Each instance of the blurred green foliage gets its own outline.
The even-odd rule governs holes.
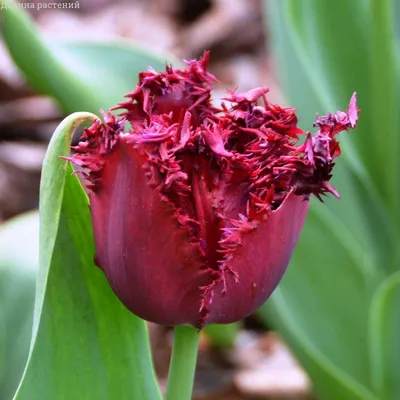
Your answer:
[[[28,353],[33,321],[33,311],[35,291],[35,280],[38,267],[38,256],[39,242],[38,244],[39,219],[36,212],[32,212],[20,216],[8,221],[0,226],[0,399],[10,399],[16,390],[26,363]]]
[[[394,311],[400,309],[399,262],[400,169],[398,153],[400,149],[399,121],[400,115],[398,49],[394,26],[394,2],[387,0],[338,0],[333,4],[330,0],[279,1],[265,1],[266,23],[281,82],[289,104],[297,108],[300,124],[305,129],[310,130],[316,112],[323,114],[345,108],[353,90],[358,92],[359,105],[362,110],[358,129],[348,137],[343,135],[343,156],[338,162],[333,183],[342,195],[342,200],[327,199],[324,205],[313,202],[307,221],[288,271],[279,288],[262,310],[261,315],[281,332],[311,376],[317,393],[321,399],[400,399],[400,345],[400,313]]]
[[[138,73],[151,66],[156,69],[164,69],[167,62],[176,62],[171,55],[158,55],[128,41],[116,41],[108,43],[73,41],[57,41],[47,37],[43,38],[39,35],[33,22],[23,10],[19,8],[10,0],[5,0],[1,3],[8,8],[1,11],[2,27],[1,31],[10,53],[16,64],[24,74],[31,86],[40,92],[52,96],[66,113],[71,113],[75,111],[85,111],[98,114],[100,109],[107,109],[121,101],[124,95],[136,85]]]
[[[234,346],[237,335],[241,328],[241,322],[235,322],[237,323],[225,324],[223,325],[219,324],[215,324],[209,325],[204,328],[204,332],[207,337],[211,340],[212,345],[218,348],[229,348]]]

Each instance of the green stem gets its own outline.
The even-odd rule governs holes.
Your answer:
[[[166,400],[190,400],[192,396],[193,385],[195,372],[198,349],[198,345],[200,334],[195,328],[187,326],[177,326],[175,329],[175,335],[173,348],[169,371],[166,395]]]

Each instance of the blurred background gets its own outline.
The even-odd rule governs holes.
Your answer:
[[[252,1],[234,0],[234,7],[230,7],[231,2],[226,0],[207,1],[199,0],[144,0],[126,1],[86,0],[80,2],[80,9],[26,9],[33,17],[44,38],[75,40],[84,42],[91,41],[107,43],[116,39],[132,40],[160,56],[160,63],[169,60],[168,54],[174,55],[176,59],[190,59],[199,57],[206,48],[212,51],[210,70],[221,80],[220,87],[247,90],[266,82],[273,87],[275,83],[262,20],[262,2],[258,0]],[[0,218],[3,220],[36,207],[38,203],[38,186],[41,164],[48,141],[57,125],[66,114],[53,98],[42,94],[29,85],[8,53],[3,39],[0,44],[0,102],[1,161],[0,200]],[[120,98],[137,84],[133,75],[131,81],[119,96]],[[111,69],[103,85],[112,85],[114,77]],[[273,90],[272,95],[278,96],[278,91]]]
[[[216,97],[223,97],[225,88],[243,91],[266,84],[271,88],[268,101],[298,108],[299,124],[304,130],[311,130],[316,114],[345,110],[352,92],[357,90],[361,112],[359,129],[342,138],[343,154],[337,165],[334,184],[342,196],[342,200],[328,199],[324,205],[314,201],[303,233],[288,272],[276,293],[259,312],[238,324],[210,327],[202,333],[194,399],[214,400],[277,399],[387,400],[400,398],[400,330],[399,227],[400,203],[398,107],[399,99],[398,40],[394,17],[398,11],[398,1],[337,0],[334,6],[327,0],[82,0],[75,3],[58,1],[51,9],[38,2],[26,3],[16,11],[1,1],[0,19],[2,35],[0,39],[0,400],[12,399],[27,358],[31,332],[37,268],[38,226],[37,214],[41,166],[50,137],[63,117],[74,111],[97,111],[114,104],[135,86],[137,72],[151,65],[159,70],[168,61],[197,58],[207,49],[211,50],[210,72],[217,76]],[[165,384],[172,342],[172,330],[149,324],[156,372],[161,384]],[[30,14],[33,24],[22,14]]]

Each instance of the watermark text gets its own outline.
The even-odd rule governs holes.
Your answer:
[[[38,10],[45,9],[80,9],[80,3],[81,2],[77,1],[69,3],[58,3],[36,2],[32,3],[24,2],[18,3],[6,4],[2,2],[0,4],[0,10],[6,10],[12,8],[34,9]]]

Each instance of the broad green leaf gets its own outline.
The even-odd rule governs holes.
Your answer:
[[[393,167],[398,160],[398,113],[392,110],[398,107],[398,75],[394,75],[393,59],[388,60],[392,51],[391,38],[390,1],[339,1],[333,6],[329,0],[280,1],[265,1],[267,19],[272,37],[272,45],[289,105],[297,107],[302,127],[308,129],[316,111],[320,114],[345,108],[343,103],[353,91],[357,91],[361,111],[359,128],[348,136],[342,134],[343,155],[335,168],[334,185],[342,195],[342,200],[329,199],[325,205],[313,204],[290,268],[264,314],[282,332],[313,379],[317,392],[322,399],[345,398],[371,398],[373,389],[370,373],[372,360],[368,354],[368,314],[374,290],[387,274],[397,270],[399,261],[397,212],[399,203],[396,191],[399,169]],[[387,23],[382,32],[376,32],[381,23]],[[381,54],[382,60],[373,60],[376,54]],[[380,76],[383,90],[378,89]],[[378,48],[378,40],[382,41],[382,48]],[[372,40],[371,35],[379,36]]]
[[[395,11],[394,6],[395,0],[371,0],[371,26],[369,40],[371,44],[370,60],[371,76],[370,96],[371,102],[369,110],[372,114],[371,129],[375,134],[375,141],[368,147],[372,150],[364,152],[375,161],[365,160],[366,164],[371,165],[370,174],[378,180],[378,186],[386,197],[382,202],[387,203],[395,218],[400,218],[400,181],[398,177],[400,169],[400,163],[398,154],[400,149],[400,138],[399,134],[400,122],[398,108],[400,103],[399,86],[399,74],[394,22]],[[383,175],[376,167],[376,159],[385,172]]]
[[[44,162],[40,193],[40,261],[31,349],[27,366],[15,400],[68,400],[72,399],[87,400],[131,399],[160,400],[160,395],[153,370],[146,327],[144,322],[126,310],[112,292],[102,272],[93,263],[94,246],[87,198],[76,176],[71,174],[72,168],[57,156],[67,154],[70,137],[78,124],[95,119],[93,114],[77,113],[66,118],[57,129],[50,143]]]
[[[0,399],[7,400],[12,398],[21,378],[28,355],[32,328],[35,291],[35,280],[38,267],[38,254],[39,220],[37,212],[31,212],[16,217],[0,226]]]
[[[287,103],[296,108],[300,126],[305,130],[312,130],[312,124],[315,120],[317,113],[322,114],[335,110],[336,105],[329,93],[324,91],[319,79],[315,75],[319,72],[311,70],[312,66],[307,64],[306,54],[296,50],[297,41],[292,39],[293,33],[285,18],[283,2],[276,2],[266,1],[265,12],[270,29],[271,41],[279,72],[279,76],[288,99]],[[328,205],[334,207],[336,212],[338,207],[347,213],[342,216],[339,212],[339,216],[346,222],[354,219],[354,223],[348,224],[354,236],[366,241],[366,234],[362,216],[357,208],[357,195],[350,184],[349,168],[341,158],[335,170],[334,185],[342,195],[342,199],[339,203],[334,199],[327,199]],[[346,108],[351,90],[340,100],[340,110]],[[347,134],[343,133],[340,138],[341,142],[346,142]],[[351,162],[357,165],[358,160]],[[358,132],[350,134],[355,136]]]
[[[359,158],[380,196],[380,200],[394,216],[399,217],[400,207],[400,184],[396,178],[400,166],[398,156],[400,145],[398,131],[400,120],[397,110],[399,102],[399,81],[394,32],[393,7],[392,0],[355,0],[351,2],[344,0],[338,0],[333,8],[330,0],[306,0],[302,3],[295,0],[284,0],[280,6],[284,8],[292,39],[296,46],[295,50],[302,59],[302,66],[311,85],[318,85],[318,97],[326,103],[332,104],[335,108],[341,105],[341,99],[346,99],[353,90],[358,92],[360,106],[363,110],[358,129],[363,132],[352,139]]]
[[[309,31],[314,24],[323,27],[321,15],[328,19],[327,26],[331,23],[331,14],[327,12],[316,15],[309,8],[312,1],[293,3],[289,0],[285,2],[268,2],[270,6],[266,12],[271,29],[272,41],[279,64],[283,66],[279,71],[286,71],[281,77],[286,92],[290,99],[290,103],[298,108],[301,123],[305,129],[304,121],[310,122],[316,103],[326,112],[344,98],[335,87],[327,91],[326,82],[323,77],[326,72],[318,65],[325,60],[319,60],[320,53],[316,50],[323,48],[330,48],[329,42],[324,41],[325,36],[330,38],[331,32],[319,37],[319,47],[311,45],[317,40],[315,35],[311,37]],[[327,203],[337,217],[343,221],[364,249],[367,238],[367,249],[373,249],[371,256],[380,268],[392,271],[397,268],[393,261],[399,238],[397,228],[393,223],[393,216],[390,217],[382,201],[382,193],[378,192],[366,170],[355,152],[351,142],[361,139],[371,148],[375,147],[366,137],[365,125],[361,126],[349,136],[344,135],[339,139],[343,142],[344,157],[340,160],[335,172],[334,183],[342,195],[342,200],[338,202],[329,200]],[[366,17],[369,4],[355,1],[348,5],[349,10],[344,6],[340,8],[342,14],[334,18],[345,17],[348,12],[353,13],[355,6],[360,15],[355,23],[357,27]],[[353,64],[332,62],[329,71],[333,74],[339,75],[341,80],[347,74],[354,75]],[[359,94],[360,103],[363,110],[360,117],[361,122],[376,114],[365,108],[364,98]],[[354,85],[360,85],[361,89],[366,90],[363,81],[354,81]],[[383,168],[373,159],[374,166],[381,172]],[[317,5],[331,7],[323,0]],[[354,50],[355,37],[349,46]],[[354,89],[353,84],[346,89],[350,92]],[[312,18],[319,18],[318,22],[313,22]],[[340,168],[345,159],[345,168]],[[348,21],[344,29],[353,21]],[[307,24],[303,21],[308,16]],[[369,98],[366,92],[365,101]],[[350,27],[350,31],[356,28]],[[348,40],[344,45],[348,46]]]
[[[293,308],[293,312],[301,321],[302,333],[306,335],[326,360],[332,357],[333,364],[341,371],[348,371],[350,375],[367,386],[369,381],[368,358],[368,347],[366,339],[360,341],[358,337],[363,337],[367,324],[366,319],[373,283],[380,279],[380,273],[372,262],[377,256],[374,246],[370,246],[369,227],[364,218],[363,208],[359,207],[357,188],[358,181],[345,161],[341,158],[336,166],[333,183],[342,195],[342,199],[328,198],[324,205],[313,202],[306,224],[296,249],[292,264],[282,282],[282,296],[277,300],[273,297],[272,304],[279,312],[284,305],[279,302],[281,298]],[[282,10],[282,4],[274,3],[275,7],[266,11],[272,13],[269,20],[272,24],[273,42],[280,54],[281,63],[286,69],[285,75],[289,97],[294,100],[299,112],[300,122],[315,117],[315,109],[311,111],[311,107],[327,107],[318,94],[318,82],[311,83],[293,47],[294,43],[290,39]],[[330,340],[337,330],[341,330],[345,324],[350,335],[345,335],[340,343],[336,340]],[[354,356],[345,349],[353,347],[358,350]],[[358,291],[352,291],[352,284],[364,286]],[[324,319],[315,318],[319,310],[325,315]],[[305,104],[302,93],[310,93]],[[292,345],[297,347],[295,339],[289,341]],[[312,313],[309,308],[312,305],[317,308]],[[343,282],[349,283],[344,292]],[[272,323],[277,321],[271,315]],[[319,375],[313,375],[316,381]]]
[[[292,2],[288,0],[277,2],[266,0],[266,16],[270,28],[271,42],[279,69],[280,77],[291,106],[297,107],[300,124],[307,131],[315,119],[315,112],[321,114],[345,108],[349,95],[356,89],[361,109],[360,122],[358,129],[349,135],[342,134],[340,140],[343,145],[343,157],[339,160],[339,164],[346,162],[343,168],[336,168],[333,182],[343,196],[340,202],[328,201],[338,218],[342,219],[362,244],[368,239],[368,248],[375,248],[375,256],[380,267],[393,271],[392,263],[385,260],[385,255],[393,253],[399,240],[398,227],[392,224],[393,216],[388,213],[382,193],[377,187],[362,160],[354,145],[359,141],[373,151],[375,146],[369,138],[371,124],[370,120],[375,114],[374,110],[369,109],[369,75],[365,75],[365,64],[362,59],[359,64],[344,62],[335,52],[342,43],[347,52],[357,51],[357,36],[353,36],[360,30],[359,25],[366,25],[367,3],[356,0],[335,10],[335,17],[328,11],[316,14],[310,5],[315,0],[307,0],[303,2]],[[322,29],[341,17],[340,28],[345,32],[348,25],[353,23],[357,26],[351,26],[348,33],[352,40],[343,41],[338,36],[335,43],[331,44],[334,29],[319,36],[315,25]],[[373,155],[369,162],[381,175],[384,168]],[[330,48],[333,53],[331,63],[325,67],[325,54]],[[349,15],[345,24],[346,13],[354,14],[355,10],[358,17],[354,22]],[[329,2],[321,0],[317,6],[331,8]],[[373,131],[374,137],[381,140],[382,136]],[[362,52],[364,47],[360,46],[361,56],[366,57]],[[358,74],[359,67],[363,69],[363,74]],[[336,84],[329,86],[334,80],[339,80]],[[353,75],[357,75],[357,80],[353,80]],[[326,25],[321,21],[326,18]],[[361,37],[366,33],[362,32]]]
[[[371,355],[374,361],[373,366],[373,381],[375,388],[381,399],[390,400],[396,400],[400,398],[400,325],[400,270],[385,280],[378,288],[375,295],[371,306],[370,325],[370,337]]]
[[[1,11],[3,36],[9,51],[16,64],[22,71],[32,86],[38,90],[55,98],[66,112],[85,111],[98,113],[100,109],[107,109],[122,100],[124,95],[133,89],[137,81],[137,76],[140,71],[145,70],[150,66],[156,69],[164,69],[167,62],[176,62],[172,56],[157,55],[139,46],[126,41],[118,41],[107,43],[74,42],[56,41],[41,37],[29,16],[21,9],[15,6],[12,0],[2,1],[8,8]]]

